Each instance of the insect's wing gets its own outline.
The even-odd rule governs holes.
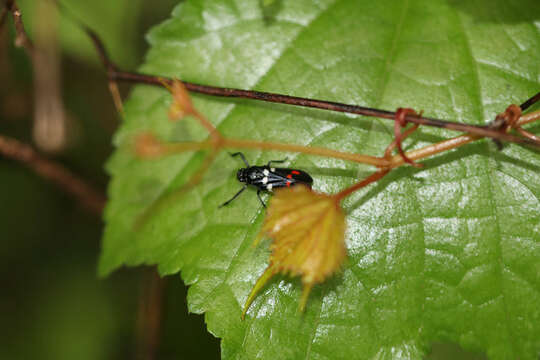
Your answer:
[[[289,181],[295,184],[300,183],[305,184],[311,186],[313,180],[309,174],[304,171],[296,169],[284,168],[274,168],[272,172],[276,178],[280,178],[283,181]]]
[[[268,184],[271,184],[274,188],[283,187],[287,186],[287,181],[291,182],[290,180],[286,178],[286,174],[284,177],[284,175],[280,173],[275,171],[270,171],[267,177],[268,179]]]

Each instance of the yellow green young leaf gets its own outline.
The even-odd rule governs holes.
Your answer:
[[[278,189],[271,200],[259,238],[265,236],[272,238],[270,264],[263,274],[258,280],[247,299],[242,315],[243,318],[251,303],[257,294],[273,275],[280,273],[293,276],[301,276],[304,289],[299,307],[303,311],[312,287],[316,284],[322,282],[337,271],[345,259],[346,253],[344,240],[345,232],[345,216],[337,200],[332,196],[316,192],[305,186],[298,185],[290,188]]]

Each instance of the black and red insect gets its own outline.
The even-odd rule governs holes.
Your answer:
[[[219,206],[221,207],[227,205],[235,199],[250,185],[254,186],[257,190],[257,196],[264,207],[267,207],[259,194],[263,191],[272,192],[273,189],[293,186],[298,184],[302,184],[311,187],[313,180],[311,176],[304,171],[296,169],[274,167],[272,163],[282,163],[287,160],[270,160],[266,166],[250,166],[242,152],[232,153],[231,156],[240,156],[245,164],[247,168],[242,168],[237,171],[237,180],[245,184],[231,199]]]

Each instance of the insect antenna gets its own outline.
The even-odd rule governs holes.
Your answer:
[[[233,157],[240,156],[244,163],[245,163],[246,167],[248,167],[249,168],[250,166],[243,153],[241,152],[237,152],[235,153],[229,153],[231,157]]]

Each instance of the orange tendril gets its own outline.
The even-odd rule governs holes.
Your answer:
[[[407,123],[406,116],[410,114],[411,115],[417,115],[416,111],[410,108],[398,108],[395,113],[394,132],[395,138],[394,142],[390,144],[389,149],[393,149],[393,147],[397,147],[398,152],[405,162],[415,167],[422,167],[422,165],[415,162],[408,157],[405,153],[402,147],[402,141],[414,131],[417,129],[418,125],[416,125],[411,128],[403,133],[402,134],[401,129],[406,127]],[[385,156],[389,156],[389,151],[385,152]]]

